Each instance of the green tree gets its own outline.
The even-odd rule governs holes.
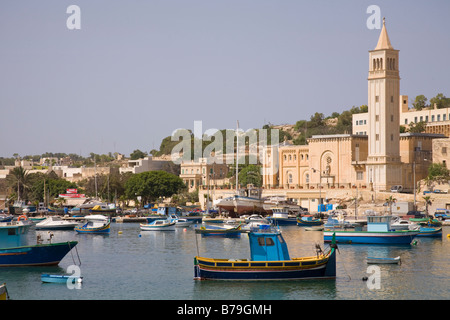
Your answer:
[[[130,154],[130,158],[131,160],[135,160],[143,158],[147,156],[147,153],[144,152],[138,149],[136,150],[135,150]]]
[[[423,108],[427,107],[426,101],[427,103],[427,98],[423,95],[417,95],[413,103],[413,107],[418,111],[423,109]]]
[[[30,187],[30,176],[28,172],[24,168],[20,166],[21,167],[16,167],[10,171],[10,173],[7,177],[8,185],[11,189],[17,191],[17,199],[26,200],[28,196],[28,191]]]
[[[142,197],[142,203],[147,203],[156,200],[160,197],[169,197],[186,187],[181,178],[172,174],[162,171],[148,171],[131,176],[125,184],[125,193],[128,198],[136,200],[138,196]]]
[[[417,123],[411,122],[409,126],[409,129],[407,129],[407,132],[416,133],[420,133],[425,131],[427,123],[423,121],[421,121]]]
[[[260,172],[261,170],[261,166],[253,164],[250,164],[246,166],[239,172],[239,184],[241,184],[245,186],[248,184],[252,184],[256,187],[261,187],[262,185],[262,176]]]
[[[450,175],[449,171],[444,164],[438,163],[433,163],[429,166],[428,170],[428,174],[427,179],[432,181],[441,180],[448,180],[450,179]]]
[[[445,97],[442,93],[438,93],[436,96],[430,99],[430,104],[433,108],[435,103],[438,109],[450,107],[450,98]]]

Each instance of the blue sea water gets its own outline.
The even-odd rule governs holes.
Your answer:
[[[300,300],[304,299],[311,300],[432,300],[450,299],[450,240],[447,236],[450,232],[450,227],[443,227],[443,238],[418,238],[418,245],[389,246],[344,244],[340,245],[337,257],[337,278],[333,280],[317,280],[246,282],[202,281],[194,280],[193,259],[195,255],[217,258],[249,258],[249,247],[247,235],[243,233],[239,239],[203,238],[195,233],[193,228],[179,228],[175,231],[140,231],[138,223],[112,223],[110,235],[78,234],[74,231],[54,231],[53,242],[75,240],[79,242],[75,250],[68,254],[57,267],[25,267],[0,269],[0,283],[6,282],[10,298],[16,300]],[[314,255],[316,242],[325,247],[322,232],[307,231],[297,226],[286,226],[281,228],[289,248],[291,257]],[[67,273],[67,268],[75,264],[79,266],[83,282],[79,288],[70,289],[64,284],[49,284],[41,282],[40,277],[43,273],[60,274]],[[369,287],[374,282],[361,280],[374,275],[365,260],[366,256],[392,257],[401,256],[401,265],[378,265],[379,288]],[[48,237],[47,231],[36,231],[33,226],[28,235],[29,243],[35,243],[37,233]]]

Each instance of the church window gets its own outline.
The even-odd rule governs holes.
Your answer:
[[[379,102],[379,96],[377,96],[379,95],[375,96],[375,102]]]
[[[375,137],[376,141],[379,141],[379,134],[376,134]]]
[[[390,139],[391,137],[391,141],[395,140],[394,139],[394,137],[392,133]]]
[[[363,180],[364,179],[363,176],[363,172],[361,171],[357,171],[357,180]]]
[[[380,58],[380,69],[383,69],[383,60],[384,59]]]
[[[379,119],[379,115],[376,115],[375,117],[375,121],[377,121],[378,123]]]
[[[405,118],[404,124],[408,124],[408,120],[409,119]]]
[[[394,98],[395,97],[391,96],[391,102],[394,102]]]
[[[394,120],[394,116],[392,114],[391,116],[391,122],[395,121]]]
[[[291,173],[289,173],[288,176],[288,182],[291,183],[293,182],[293,177]]]

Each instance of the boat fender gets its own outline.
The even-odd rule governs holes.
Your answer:
[[[18,217],[18,221],[22,220],[21,219],[25,220],[29,220],[28,219],[26,215],[21,215]]]

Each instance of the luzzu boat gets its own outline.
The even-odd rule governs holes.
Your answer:
[[[361,227],[357,227],[353,230],[342,230],[331,228],[324,230],[324,242],[330,242],[334,236],[337,243],[369,244],[410,244],[415,236],[419,235],[419,230],[392,230],[390,225],[391,221],[391,216],[367,216],[367,229],[363,230]]]
[[[236,238],[240,237],[241,232],[242,232],[240,223],[239,225],[234,226],[230,226],[208,225],[203,225],[199,228],[195,229],[195,232],[202,235],[202,237],[213,236],[217,237]]]
[[[315,256],[296,258],[290,258],[287,245],[279,229],[263,225],[258,229],[248,233],[250,245],[251,259],[216,259],[196,256],[194,259],[194,275],[196,280],[292,280],[316,278],[336,278],[336,259],[335,255],[337,246],[333,242],[328,251],[324,252],[319,248]]]
[[[301,217],[297,217],[297,225],[300,226],[318,226],[323,225],[323,221],[321,219],[317,219],[312,216],[305,216]]]

